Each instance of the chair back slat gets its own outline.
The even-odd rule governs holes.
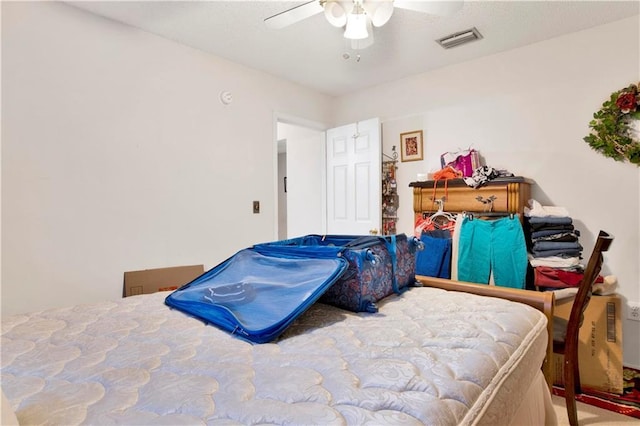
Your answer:
[[[608,250],[614,238],[605,231],[600,231],[580,284],[579,289],[575,297],[567,326],[567,331],[565,341],[565,349],[570,345],[577,346],[578,338],[578,331],[582,324],[584,316],[584,312],[590,300],[592,293],[592,287],[601,272],[603,261],[603,257],[602,253]]]
[[[570,426],[578,426],[577,410],[575,400],[576,394],[581,392],[580,374],[578,363],[578,353],[579,331],[583,321],[584,313],[592,294],[592,287],[599,275],[603,264],[603,257],[602,253],[608,250],[614,238],[604,231],[600,231],[586,268],[572,307],[567,325],[563,350],[564,356],[564,373],[563,373],[567,411]]]

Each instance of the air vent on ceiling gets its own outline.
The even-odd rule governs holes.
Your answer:
[[[451,48],[483,38],[477,29],[474,27],[468,30],[462,31],[449,35],[437,40],[438,44],[440,44],[443,48],[447,49]]]

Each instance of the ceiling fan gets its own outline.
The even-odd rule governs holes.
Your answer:
[[[336,27],[345,28],[344,38],[352,40],[352,47],[359,49],[367,47],[373,43],[373,36],[372,27],[380,27],[386,24],[392,16],[394,7],[437,15],[450,15],[461,9],[463,5],[463,0],[441,0],[437,1],[425,0],[311,0],[264,19],[266,26],[272,29],[280,29],[303,20],[319,13],[323,13],[330,24]]]

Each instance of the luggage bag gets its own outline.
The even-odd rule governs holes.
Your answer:
[[[339,256],[345,258],[349,265],[347,270],[320,298],[321,302],[356,312],[377,312],[376,302],[393,293],[400,293],[415,282],[415,253],[423,244],[416,238],[409,239],[403,234],[383,237],[379,236],[319,235],[312,234],[296,238],[254,245],[257,251],[267,255],[308,256],[332,257]]]

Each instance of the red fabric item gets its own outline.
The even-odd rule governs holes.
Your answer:
[[[571,271],[557,270],[557,278],[561,281],[567,284],[572,287],[578,287],[583,278],[584,274],[582,273]]]
[[[560,280],[557,274],[558,269],[544,266],[534,267],[534,285],[540,287],[557,288],[561,288],[574,287],[577,285],[570,285]]]
[[[562,288],[575,287],[579,286],[584,276],[584,273],[572,271],[567,271],[555,268],[544,266],[539,266],[534,268],[534,285],[541,287]],[[596,279],[596,283],[600,283],[603,282],[603,277],[599,275]]]
[[[578,286],[583,278],[584,274],[576,272],[570,271],[558,270],[557,274],[559,279],[564,282],[572,286]],[[605,279],[599,274],[595,282],[598,283],[602,283]]]

